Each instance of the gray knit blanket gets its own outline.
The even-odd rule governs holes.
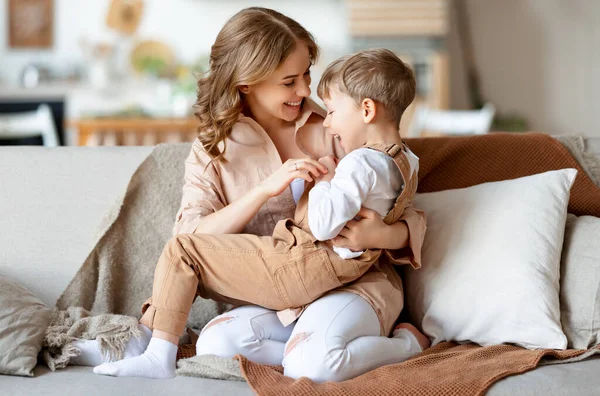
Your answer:
[[[95,246],[58,300],[56,306],[64,311],[70,307],[81,307],[95,315],[109,313],[137,317],[141,317],[141,306],[152,293],[154,270],[159,257],[166,243],[172,235],[172,228],[181,199],[184,170],[184,161],[191,149],[191,144],[163,144],[157,146],[141,164],[132,176],[126,190],[116,201],[113,209],[106,214],[98,233]],[[211,318],[229,309],[227,305],[204,299],[198,298],[192,307],[188,323],[189,328],[201,329]]]
[[[41,354],[42,359],[52,371],[66,367],[72,357],[79,356],[80,352],[73,344],[74,340],[81,339],[98,341],[101,353],[111,361],[122,359],[128,342],[131,337],[141,337],[141,333],[137,326],[138,322],[137,318],[130,316],[107,314],[93,315],[88,311],[80,307],[70,307],[65,310],[54,309],[51,315],[51,322],[45,333]]]

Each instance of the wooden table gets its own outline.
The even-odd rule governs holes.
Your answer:
[[[165,142],[179,142],[192,141],[196,138],[198,121],[194,118],[89,118],[69,121],[69,125],[78,130],[78,146],[97,145],[153,145]]]

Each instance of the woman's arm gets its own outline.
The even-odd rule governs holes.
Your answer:
[[[181,204],[173,231],[174,234],[189,233],[222,234],[240,233],[254,216],[269,197],[264,188],[257,186],[235,201],[228,204],[220,187],[221,183],[219,175],[213,162],[197,140],[193,146],[190,154],[185,162],[184,184]]]
[[[408,246],[409,242],[409,232],[407,224],[403,221],[399,221],[390,225],[383,224],[388,229],[382,233],[381,238],[379,245],[382,245],[378,248],[382,249],[395,250],[404,248]]]
[[[240,198],[223,208],[215,212],[200,218],[199,222],[194,232],[208,234],[228,234],[241,233],[244,228],[268,199],[270,197],[261,186],[257,186]]]
[[[307,181],[311,182],[313,177],[317,177],[329,171],[326,166],[313,159],[306,158],[304,159],[290,159],[283,164],[280,169],[275,172],[262,182],[247,193],[241,198],[235,201],[224,208],[201,219],[197,227],[195,232],[200,233],[220,234],[231,233],[240,233],[267,200],[282,193],[284,189],[288,188],[291,182],[295,178],[302,178]]]
[[[327,167],[310,158],[288,160],[275,172],[240,198],[228,204],[220,187],[221,183],[219,175],[209,156],[203,149],[200,143],[196,141],[188,158],[186,159],[182,200],[173,231],[174,234],[190,233],[225,234],[240,233],[269,198],[279,195],[291,182],[295,178],[302,178],[310,182],[322,172],[327,172]]]

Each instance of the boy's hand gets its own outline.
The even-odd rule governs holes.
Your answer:
[[[315,177],[315,184],[321,181],[325,181],[330,182],[335,174],[335,168],[337,167],[338,161],[333,155],[328,155],[318,159],[318,162],[327,167],[328,171],[326,174],[323,174],[318,177]]]

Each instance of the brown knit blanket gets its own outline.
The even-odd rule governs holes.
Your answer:
[[[283,376],[281,367],[259,365],[239,356],[241,371],[254,391],[260,395],[401,395],[481,395],[495,382],[508,376],[523,373],[533,369],[544,361],[554,361],[566,359],[581,359],[600,351],[600,349],[555,351],[551,350],[531,350],[509,345],[483,347],[473,344],[460,345],[450,342],[443,342],[402,363],[382,367],[345,382],[317,384],[305,378],[296,380]],[[562,168],[574,168],[579,171],[570,195],[569,212],[578,215],[591,215],[600,217],[600,188],[595,185],[579,164],[561,143],[549,136],[535,133],[521,134],[498,133],[480,136],[408,139],[407,143],[420,159],[419,192],[430,192],[466,187],[486,182],[511,179]]]
[[[600,217],[600,190],[560,141],[547,135],[536,133],[517,134],[513,133],[493,133],[487,135],[463,137],[449,137],[406,139],[406,143],[420,159],[419,180],[418,192],[423,193],[468,187],[487,182],[512,179],[563,168],[574,168],[579,171],[571,191],[568,212],[578,216],[589,215]]]
[[[298,380],[283,376],[283,367],[262,365],[251,362],[241,355],[236,356],[240,363],[242,373],[255,393],[262,396],[315,395],[394,395],[403,396],[424,395],[428,396],[481,395],[495,382],[507,376],[524,373],[533,369],[546,359],[569,359],[584,355],[588,357],[595,353],[600,353],[600,344],[594,351],[576,350],[557,351],[549,350],[529,350],[515,346],[503,345],[484,347],[473,344],[460,345],[450,342],[444,342],[428,349],[419,355],[403,363],[384,366],[347,381],[318,384],[304,377]]]

